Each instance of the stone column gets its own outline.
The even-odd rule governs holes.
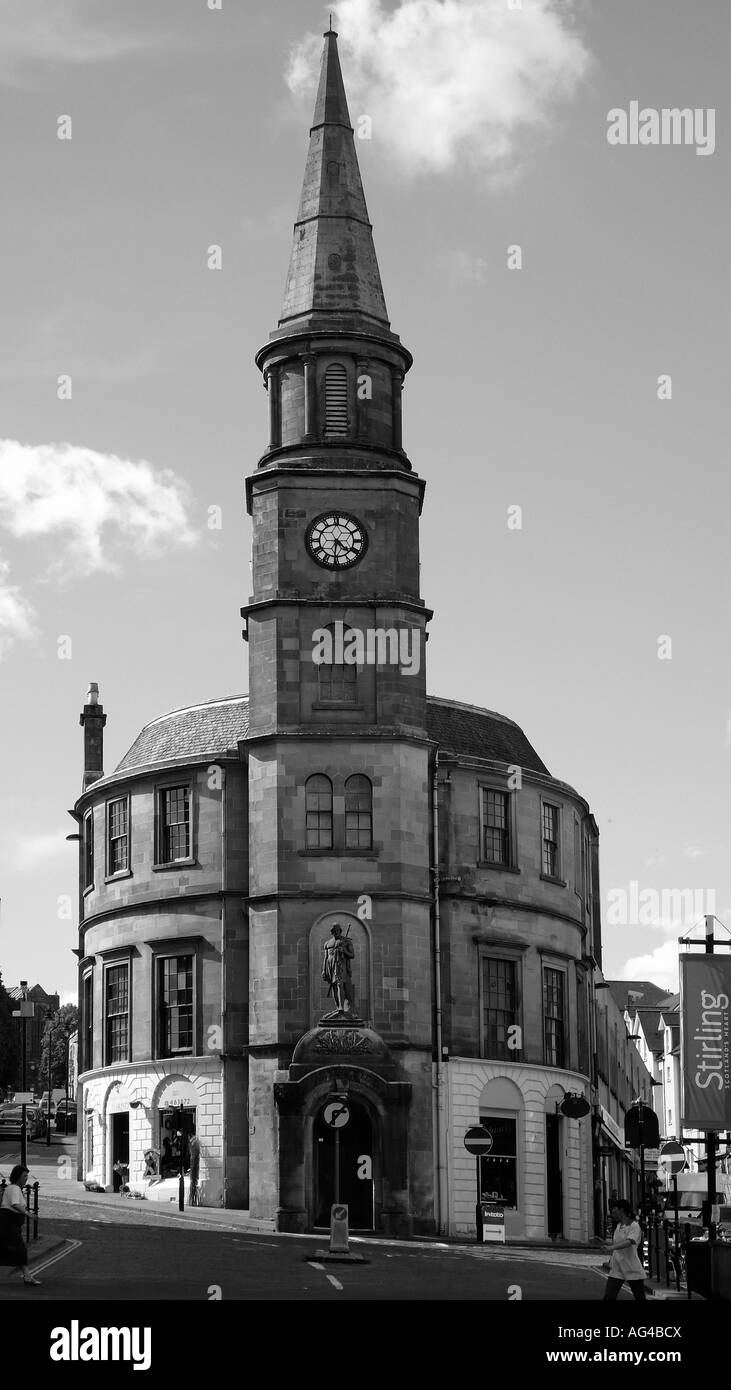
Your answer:
[[[400,370],[392,368],[391,374],[392,380],[392,427],[393,449],[402,450],[402,402],[403,374]]]
[[[266,384],[268,393],[269,411],[269,449],[278,448],[281,444],[281,409],[280,386],[280,370],[279,366],[273,366],[267,371]]]
[[[303,358],[304,368],[304,431],[303,442],[309,442],[316,438],[317,432],[316,362],[315,356],[308,355]]]
[[[366,358],[357,358],[355,363],[356,369],[355,394],[355,436],[359,439],[365,439],[369,438],[368,417],[370,400],[360,398],[358,382],[361,377],[365,375],[370,376],[370,361]]]

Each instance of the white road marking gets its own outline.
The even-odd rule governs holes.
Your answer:
[[[312,1261],[308,1261],[312,1268],[321,1272],[324,1272],[324,1266],[317,1262]]]
[[[326,1276],[328,1280],[337,1290],[342,1291],[343,1286],[333,1275],[329,1274]]]
[[[60,1251],[56,1252],[43,1261],[38,1264],[34,1264],[30,1266],[30,1272],[34,1275],[45,1270],[81,1246],[81,1241],[69,1239],[66,1243],[66,1247]]]

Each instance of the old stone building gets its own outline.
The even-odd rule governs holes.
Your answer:
[[[567,1094],[591,1095],[594,1016],[593,973],[601,958],[597,829],[586,800],[550,773],[516,724],[502,715],[426,694],[426,628],[432,616],[419,589],[419,522],[425,486],[402,447],[402,388],[412,360],[388,321],[333,32],[328,32],[281,317],[257,359],[269,396],[269,443],[246,485],[253,526],[253,593],[243,611],[248,642],[249,694],[176,711],[148,723],[114,773],[103,775],[103,711],[93,687],[83,713],[85,788],[76,805],[80,844],[80,1078],[84,1180],[110,1187],[118,1164],[147,1196],[166,1196],[182,1161],[200,1201],[246,1207],[282,1230],[305,1231],[327,1224],[336,1184],[355,1228],[398,1234],[473,1231],[477,1191],[497,1194],[506,1203],[509,1236],[585,1238],[593,1231],[597,1179],[591,1116],[571,1119],[561,1108]],[[465,1130],[480,1121],[492,1132],[492,1150],[476,1165],[462,1144]]]

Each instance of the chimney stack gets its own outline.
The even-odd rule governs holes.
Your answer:
[[[80,723],[84,730],[84,763],[83,786],[84,791],[103,776],[103,730],[106,723],[106,716],[99,701],[98,683],[91,682],[84,707],[80,717]]]

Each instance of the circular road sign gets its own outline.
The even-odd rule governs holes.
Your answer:
[[[659,1152],[659,1160],[668,1171],[672,1174],[676,1174],[683,1171],[686,1166],[686,1156],[683,1147],[676,1141],[668,1141],[661,1148]]]
[[[323,1116],[325,1122],[329,1127],[336,1128],[341,1128],[348,1124],[350,1116],[348,1107],[340,1101],[329,1102],[325,1108]]]
[[[464,1137],[464,1144],[466,1149],[472,1154],[477,1156],[488,1154],[492,1148],[493,1144],[492,1134],[482,1126],[476,1126],[468,1129]]]

